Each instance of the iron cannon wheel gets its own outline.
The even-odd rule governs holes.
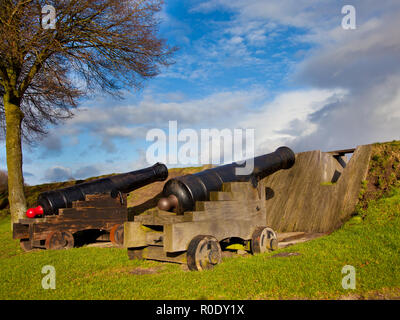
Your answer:
[[[51,250],[56,250],[73,248],[74,246],[74,238],[72,234],[68,231],[53,231],[48,235],[46,239],[45,244],[46,249]]]
[[[220,245],[218,241],[215,237],[208,235],[198,235],[192,239],[188,247],[187,254],[187,262],[189,269],[195,271],[199,271],[213,268],[214,266],[222,261],[222,253]]]
[[[23,251],[27,252],[32,250],[33,249],[32,245],[32,241],[31,243],[30,239],[20,239],[20,246]]]
[[[252,237],[251,246],[251,250],[253,254],[262,253],[266,252],[268,250],[276,250],[278,247],[278,242],[276,233],[271,228],[267,227],[257,227],[253,233]]]
[[[122,224],[118,224],[114,226],[113,226],[110,232],[110,239],[113,244],[119,246],[123,246],[124,238],[124,225]]]

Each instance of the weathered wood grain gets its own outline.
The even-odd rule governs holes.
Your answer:
[[[128,248],[135,247],[142,247],[147,245],[146,236],[146,231],[143,227],[142,223],[141,222],[133,221],[128,221],[124,223],[124,247]]]
[[[147,245],[158,246],[163,246],[163,232],[159,231],[152,231],[146,233],[146,241]]]
[[[232,192],[210,191],[210,201],[219,201],[240,200],[255,200],[259,199],[258,193],[256,192],[246,193],[248,192],[237,192],[239,191],[233,192]]]
[[[252,210],[256,206],[264,206],[264,201],[250,200],[234,200],[230,201],[197,201],[195,205],[195,211],[213,211],[218,210],[232,211],[236,211],[241,208]],[[223,214],[223,211],[220,213]]]
[[[265,201],[257,200],[250,200],[246,201],[228,201],[204,202],[195,206],[200,210],[198,211],[184,212],[184,221],[205,221],[207,220],[212,221],[218,219],[225,219],[227,220],[232,219],[236,220],[240,219],[245,220],[251,220],[256,218],[260,219],[260,223],[265,222]]]
[[[150,225],[160,226],[169,223],[174,223],[183,222],[184,220],[184,216],[182,215],[171,214],[171,215],[160,214],[156,214],[152,214],[135,216],[134,219],[135,222],[140,222],[144,225]]]
[[[78,231],[94,229],[105,230],[110,231],[113,226],[118,223],[117,221],[113,220],[105,221],[102,219],[95,220],[93,218],[90,222],[82,221],[60,221],[56,223],[48,223],[44,222],[32,224],[29,230],[30,232],[30,239],[36,240],[40,240],[45,239],[48,234],[56,230],[68,231],[74,233]],[[121,220],[119,223],[123,223],[126,220]]]
[[[125,222],[124,227],[124,247],[128,248],[135,247],[142,247],[150,245],[159,246],[163,246],[163,231],[156,231],[151,229],[144,226],[139,222],[135,222],[129,221],[130,222]]]
[[[20,239],[29,238],[29,224],[15,223],[13,223],[13,239]]]
[[[338,228],[353,212],[357,203],[362,181],[366,179],[372,148],[371,144],[357,147],[350,161],[344,167],[333,154],[317,151],[313,151],[296,154],[296,163],[291,169],[279,171],[264,179],[265,186],[273,190],[274,197],[266,201],[266,224],[279,232],[291,232],[295,231],[310,232],[329,232]],[[340,175],[336,183],[330,183],[333,177]]]

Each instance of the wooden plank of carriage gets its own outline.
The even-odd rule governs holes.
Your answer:
[[[59,230],[68,231],[72,233],[83,230],[94,229],[105,230],[110,231],[112,227],[118,224],[124,223],[125,219],[117,220],[113,219],[105,220],[102,218],[97,219],[92,219],[88,221],[77,220],[77,219],[66,221],[61,220],[57,222],[53,223],[49,223],[45,222],[33,224],[29,229],[30,235],[30,239],[35,240],[39,240],[46,239],[47,235],[54,231]]]
[[[29,224],[15,223],[13,225],[13,239],[20,239],[29,238]]]
[[[265,220],[265,201],[259,200],[249,200],[247,201],[226,201],[204,202],[196,203],[196,211],[184,212],[184,218],[185,222],[194,221],[210,221],[211,224],[215,219],[251,220],[259,217],[259,225],[263,225]]]
[[[183,222],[184,220],[184,216],[182,215],[177,215],[176,213],[164,211],[158,209],[153,211],[149,214],[135,216],[134,219],[135,222],[139,222],[143,224],[144,225],[150,225],[161,226],[165,224]]]

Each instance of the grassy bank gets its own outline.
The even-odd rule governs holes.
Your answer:
[[[395,188],[381,199],[369,201],[368,206],[359,209],[358,215],[350,220],[340,229],[328,236],[280,250],[277,252],[296,252],[300,255],[286,257],[272,258],[276,252],[253,256],[229,258],[212,270],[201,272],[185,272],[180,265],[146,261],[128,261],[125,249],[84,247],[63,251],[37,251],[25,253],[20,250],[17,242],[11,239],[9,218],[3,218],[0,222],[0,299],[291,299],[295,298],[334,299],[346,296],[354,298],[400,297],[400,188]],[[41,286],[42,277],[41,270],[44,265],[53,265],[56,270],[56,290],[44,290]],[[353,265],[356,270],[356,290],[344,290],[341,285],[343,275],[341,271],[344,265]]]

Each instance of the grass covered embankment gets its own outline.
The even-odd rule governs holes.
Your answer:
[[[339,230],[326,237],[283,249],[277,252],[297,252],[301,255],[278,258],[271,258],[276,252],[253,256],[229,258],[212,270],[201,272],[187,272],[179,265],[147,261],[129,261],[125,249],[84,247],[61,251],[37,251],[26,253],[21,251],[17,242],[11,239],[8,217],[0,222],[0,239],[1,243],[0,256],[0,299],[200,299],[243,299],[338,298],[345,295],[353,297],[400,297],[400,188],[396,188],[384,198],[370,201],[367,209],[349,221]],[[53,265],[56,270],[56,290],[43,290],[41,284],[43,275],[41,271],[44,265]],[[341,271],[344,265],[353,265],[356,270],[356,290],[344,290],[341,285],[343,275]]]
[[[374,148],[368,178],[364,183],[356,214],[339,229],[328,236],[273,252],[254,256],[227,258],[212,270],[200,272],[185,272],[180,265],[148,261],[129,261],[125,249],[85,247],[61,251],[46,251],[22,252],[17,241],[12,240],[9,217],[0,220],[0,299],[299,299],[376,298],[400,298],[400,191],[399,142],[388,147],[378,144]],[[41,271],[44,265],[53,265],[56,270],[56,290],[44,290],[41,285],[43,275]],[[346,265],[354,266],[356,273],[356,290],[342,288],[342,268]],[[286,257],[272,257],[279,252],[295,252],[299,254]]]

